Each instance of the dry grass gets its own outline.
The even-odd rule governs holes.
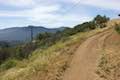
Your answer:
[[[113,28],[113,34],[110,36],[105,40],[105,44],[103,49],[102,54],[98,68],[97,72],[96,73],[101,77],[106,80],[120,80],[120,49],[119,51],[120,47],[120,35],[116,32],[115,32]]]
[[[94,35],[103,31],[105,29],[98,29],[88,32],[83,33],[79,33],[75,35],[70,37],[68,41],[64,42],[60,41],[56,44],[52,46],[45,50],[38,49],[34,51],[32,55],[30,56],[28,60],[24,60],[19,62],[17,66],[13,68],[6,71],[0,73],[0,80],[61,80],[62,78],[62,76],[65,70],[69,67],[69,63],[71,60],[74,52],[80,44],[84,41],[89,37]]]

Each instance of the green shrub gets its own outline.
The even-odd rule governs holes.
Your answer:
[[[115,30],[120,34],[120,25],[116,24],[115,26]]]
[[[21,46],[15,48],[17,49],[14,50],[16,50],[14,54],[14,58],[19,59],[17,60],[27,59],[31,54],[37,47],[38,46],[34,43],[28,43]]]
[[[76,32],[76,33],[80,32],[84,32],[95,29],[96,28],[96,24],[92,21],[88,22],[86,22],[82,24],[80,24],[74,27],[74,29]]]
[[[16,66],[17,62],[17,61],[13,59],[10,59],[8,60],[2,64],[0,66],[0,70],[6,70]]]
[[[93,22],[94,21],[97,26],[98,27],[103,28],[107,26],[104,24],[110,20],[108,16],[107,18],[104,14],[104,16],[98,15],[94,18]]]
[[[15,52],[16,51],[12,48],[0,48],[0,64],[1,64],[8,59],[13,57]]]

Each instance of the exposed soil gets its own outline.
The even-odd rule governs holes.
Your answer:
[[[100,60],[101,53],[100,53],[104,45],[104,42],[107,37],[110,36],[112,32],[110,28],[109,30],[103,31],[102,33],[96,34],[97,35],[91,37],[85,41],[85,42],[81,44],[77,50],[76,52],[75,50],[75,54],[71,62],[70,66],[66,72],[65,73],[63,77],[63,80],[102,80],[95,72],[99,63],[99,58]]]

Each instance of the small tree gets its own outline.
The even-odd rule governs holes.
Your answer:
[[[97,26],[101,28],[105,27],[105,23],[110,20],[109,18],[104,15],[105,16],[98,15],[94,18],[93,22],[94,21]]]

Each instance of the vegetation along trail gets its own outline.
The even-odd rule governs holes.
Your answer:
[[[111,29],[108,29],[104,31],[91,37],[88,39],[82,44],[80,46],[75,53],[75,54],[69,68],[68,69],[65,73],[63,77],[63,80],[101,80],[103,79],[99,79],[98,75],[96,73],[96,69],[99,62],[100,57],[102,48],[104,46],[104,42],[107,37],[111,35],[112,31],[111,33]]]

